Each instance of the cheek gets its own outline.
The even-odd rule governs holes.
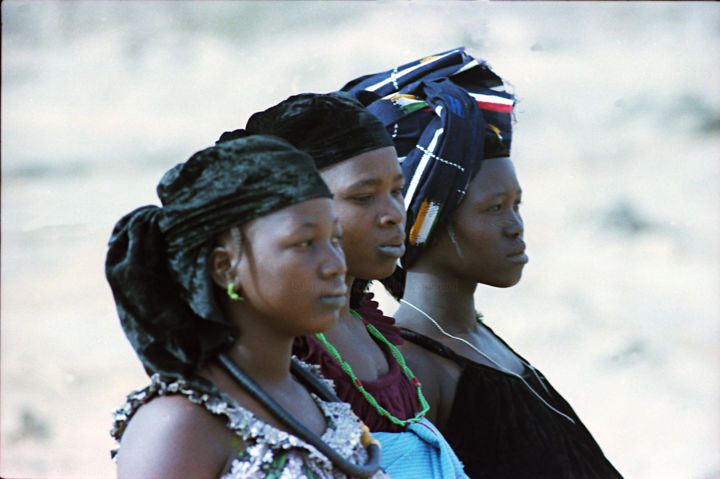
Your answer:
[[[301,309],[306,300],[317,287],[313,282],[314,276],[308,266],[285,260],[259,266],[253,282],[254,295],[258,302],[255,306],[267,313],[273,315],[292,315],[297,307]]]
[[[343,245],[348,244],[360,244],[369,238],[373,223],[372,216],[365,211],[360,209],[353,210],[347,209],[344,211],[338,211],[339,220],[343,236]]]
[[[256,261],[244,268],[244,273],[243,284],[250,284],[260,297],[268,297],[284,287],[288,287],[291,282],[298,280],[298,276],[302,273],[302,268],[298,268],[293,260],[292,256],[283,251],[273,250],[270,249],[262,251],[263,255],[256,255]]]
[[[464,225],[456,234],[475,251],[475,256],[486,257],[491,255],[497,244],[497,238],[499,238],[499,233],[490,220],[479,220],[472,223]]]

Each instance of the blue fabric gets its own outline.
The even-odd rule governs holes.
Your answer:
[[[419,421],[408,426],[405,432],[398,433],[380,432],[373,433],[374,437],[380,441],[382,448],[381,467],[394,479],[416,479],[420,478],[451,479],[469,478],[464,472],[462,464],[443,436],[430,421],[424,418]]]
[[[468,185],[481,166],[482,159],[486,157],[509,156],[512,132],[512,114],[515,98],[505,83],[485,61],[473,58],[462,47],[411,62],[386,71],[357,78],[341,88],[355,96],[382,122],[392,137],[406,178],[404,193],[407,213],[406,232],[406,253],[401,263],[406,269],[413,264],[427,245],[437,226],[442,224],[464,197]]]

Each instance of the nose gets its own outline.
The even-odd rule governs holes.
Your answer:
[[[340,245],[330,243],[323,258],[320,269],[322,277],[327,278],[331,278],[337,276],[344,276],[347,270],[344,253]]]
[[[397,198],[389,194],[387,200],[382,204],[382,208],[378,216],[378,222],[380,226],[404,225],[406,217],[406,213],[403,202],[401,198]]]
[[[511,210],[511,216],[508,221],[504,228],[504,232],[507,237],[513,238],[522,237],[524,230],[524,224],[520,213]]]

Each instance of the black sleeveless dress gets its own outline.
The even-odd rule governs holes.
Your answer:
[[[583,478],[609,479],[622,477],[607,459],[594,439],[570,406],[538,370],[536,375],[527,366],[523,376],[536,392],[555,408],[573,419],[574,423],[550,409],[531,392],[519,378],[461,356],[446,346],[426,336],[403,328],[402,333],[403,338],[457,363],[461,370],[453,403],[444,435],[464,465],[466,473],[472,478],[542,479]],[[507,346],[491,329],[481,324]]]

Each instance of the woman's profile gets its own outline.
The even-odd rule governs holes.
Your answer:
[[[342,246],[348,266],[346,278],[348,293],[337,324],[324,333],[304,336],[296,340],[293,351],[300,359],[319,366],[325,377],[334,381],[340,398],[352,405],[353,410],[367,425],[382,445],[382,466],[391,477],[465,477],[462,466],[442,435],[425,417],[428,407],[420,384],[398,349],[402,339],[393,319],[384,315],[364,288],[368,280],[384,278],[392,274],[404,250],[405,213],[402,197],[404,179],[391,138],[380,121],[347,93],[334,92],[325,94],[308,93],[296,95],[250,117],[246,126],[248,132],[278,135],[312,156],[321,175],[334,195],[334,205],[343,230]]]
[[[360,77],[342,88],[358,96],[392,133],[407,181],[404,190],[407,213],[407,251],[396,274],[385,285],[401,303],[396,315],[406,341],[403,351],[409,364],[421,380],[431,408],[427,416],[436,423],[463,462],[470,477],[513,478],[611,478],[620,476],[567,402],[536,369],[492,331],[477,312],[474,294],[479,283],[502,288],[516,285],[528,260],[523,237],[524,227],[520,212],[522,193],[510,156],[514,98],[506,83],[483,61],[469,56],[462,47],[402,65],[385,72]]]
[[[121,218],[111,236],[105,267],[124,332],[151,378],[150,386],[130,394],[125,405],[116,412],[112,434],[119,443],[114,453],[119,478],[374,477],[387,477],[378,467],[377,445],[347,404],[337,401],[328,385],[307,365],[290,359],[295,336],[323,332],[335,324],[345,297],[345,263],[340,243],[341,231],[328,188],[316,172],[311,158],[277,137],[255,135],[239,138],[200,151],[165,174],[156,188],[163,206],[144,206]]]

